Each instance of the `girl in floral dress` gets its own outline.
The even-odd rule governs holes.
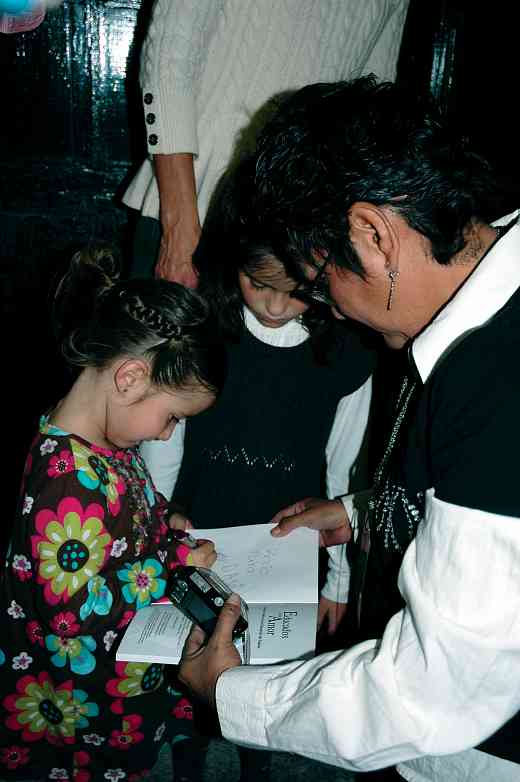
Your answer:
[[[164,596],[169,572],[181,562],[211,567],[216,557],[212,543],[206,542],[193,551],[182,544],[182,534],[169,529],[166,503],[153,484],[136,447],[142,439],[168,439],[178,421],[210,407],[224,380],[222,348],[214,343],[205,305],[195,293],[161,279],[119,282],[112,257],[105,252],[77,254],[56,295],[54,312],[57,331],[66,360],[79,371],[70,391],[42,421],[28,456],[11,541],[0,583],[0,613],[4,630],[0,643],[0,778],[95,782],[137,782],[151,769],[163,743],[188,732],[181,721],[190,716],[189,703],[166,683],[161,664],[116,663],[115,649],[135,611]]]

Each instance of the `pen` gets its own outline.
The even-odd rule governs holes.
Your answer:
[[[167,543],[170,544],[175,542],[179,542],[184,544],[189,548],[194,549],[198,548],[201,542],[192,536],[184,530],[170,530],[167,536]]]

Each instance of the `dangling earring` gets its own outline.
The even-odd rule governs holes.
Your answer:
[[[388,299],[387,304],[387,308],[386,306],[387,311],[391,310],[393,301],[394,291],[396,285],[396,281],[399,276],[399,270],[392,270],[387,273],[390,279],[390,287]]]

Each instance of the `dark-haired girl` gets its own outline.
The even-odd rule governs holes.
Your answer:
[[[162,743],[187,730],[178,721],[191,716],[188,702],[166,685],[160,664],[115,663],[115,648],[134,612],[163,596],[169,572],[181,562],[211,566],[217,555],[208,541],[192,552],[169,526],[166,501],[156,490],[136,447],[143,439],[169,439],[179,420],[198,414],[212,405],[224,379],[224,355],[213,338],[206,305],[197,294],[163,280],[138,280],[120,283],[109,253],[77,254],[57,293],[54,311],[57,332],[65,358],[78,375],[68,393],[43,419],[27,459],[14,529],[0,584],[0,606],[4,631],[0,644],[0,778],[72,781],[81,782],[136,782],[152,768]]]

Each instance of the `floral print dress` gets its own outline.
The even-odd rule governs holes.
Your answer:
[[[115,649],[136,611],[164,595],[169,571],[180,563],[190,563],[190,550],[180,542],[167,543],[166,500],[156,491],[136,448],[110,452],[50,425],[45,417],[27,458],[18,510],[0,584],[0,614],[2,618],[0,644],[0,779],[37,779],[84,782],[139,780],[152,768],[162,743],[190,734],[191,705],[166,682],[162,665],[115,662]]]

